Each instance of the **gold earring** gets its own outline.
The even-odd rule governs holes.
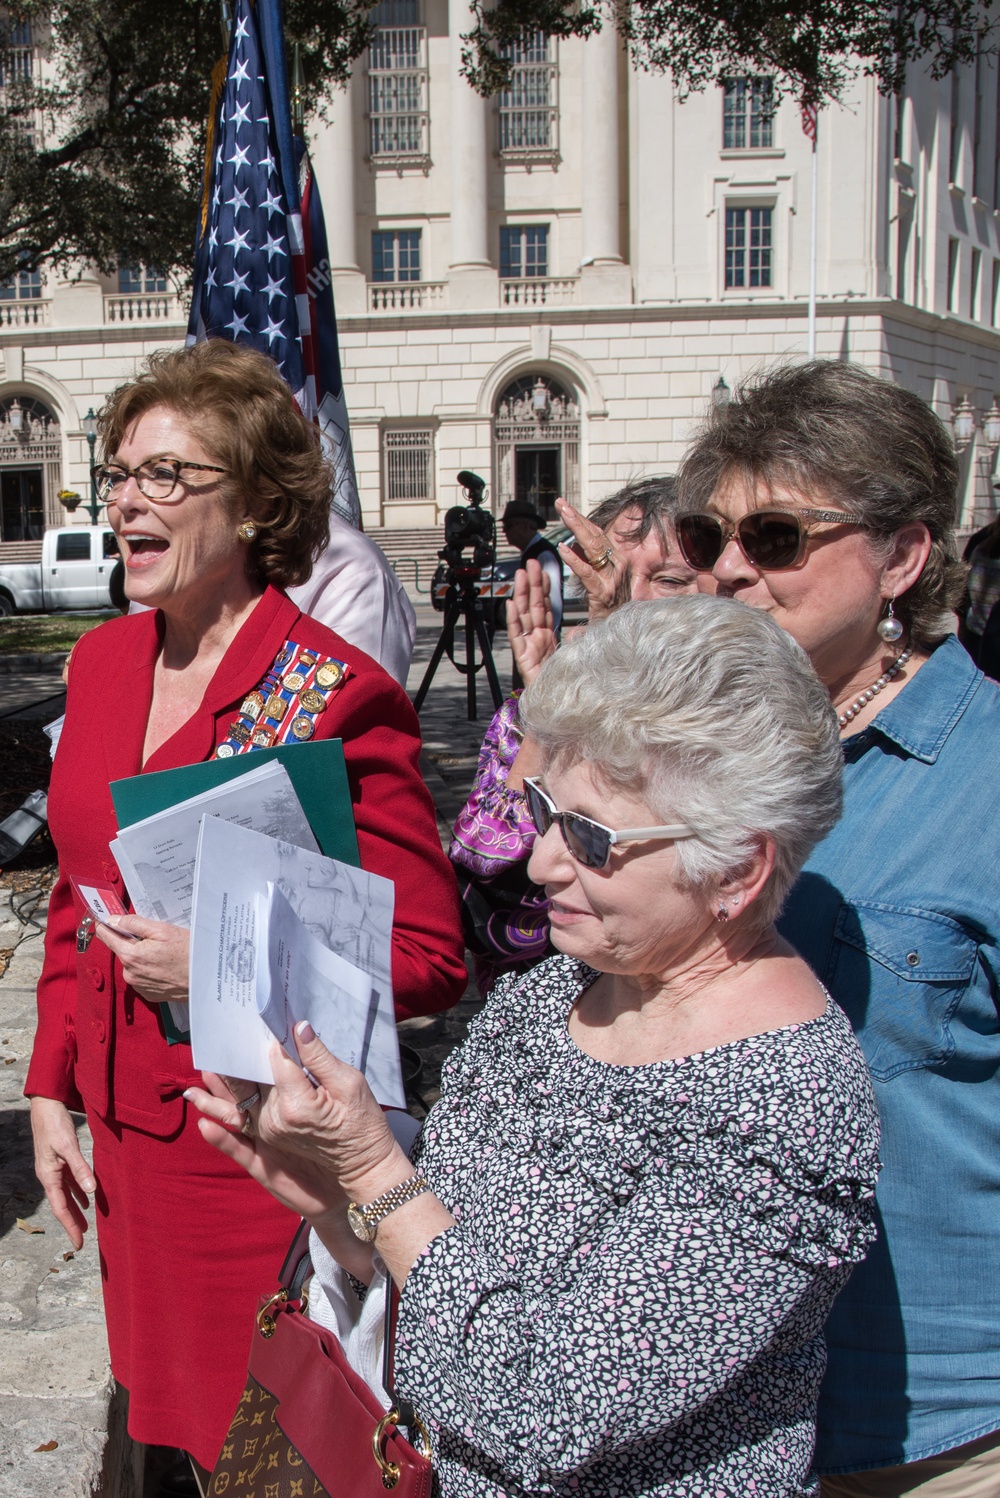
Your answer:
[[[240,524],[237,529],[237,534],[240,540],[247,543],[251,542],[256,538],[257,532],[257,528],[253,523],[248,521]]]

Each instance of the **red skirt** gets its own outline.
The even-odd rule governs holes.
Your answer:
[[[241,1169],[205,1142],[197,1130],[197,1110],[185,1104],[185,1127],[167,1140],[92,1116],[98,1240],[112,1370],[116,1381],[129,1391],[129,1433],[139,1442],[183,1448],[211,1471],[244,1387],[255,1314],[261,1293],[270,1293],[299,1221]]]

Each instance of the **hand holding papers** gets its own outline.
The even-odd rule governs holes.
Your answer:
[[[405,1108],[391,990],[391,944],[393,890],[391,882],[315,852],[214,817],[202,819],[193,900],[191,960],[191,1020],[195,1065],[225,1075],[266,1082],[273,1080],[267,1052],[271,1037],[257,1000],[281,1033],[287,1024],[286,986],[292,1022],[306,1017],[330,1049],[363,1070],[380,1104]]]

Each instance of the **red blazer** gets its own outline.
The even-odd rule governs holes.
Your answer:
[[[197,711],[143,766],[141,756],[150,705],[154,666],[162,637],[163,615],[153,612],[110,621],[82,638],[73,655],[64,728],[53,768],[48,818],[59,855],[60,877],[50,900],[44,968],[38,989],[38,1027],[25,1092],[59,1100],[164,1138],[183,1124],[182,1092],[195,1076],[189,1046],[165,1044],[158,1004],[149,1004],[124,983],[121,965],[96,937],[85,954],[76,954],[75,932],[82,915],[67,876],[124,887],[108,845],[118,832],[108,782],[124,777],[208,760],[222,741],[241,699],[262,680],[286,638],[349,663],[352,673],[317,721],[316,737],[342,737],[363,868],[394,880],[393,979],[398,1017],[443,1010],[457,1001],[467,981],[454,876],[442,850],[431,800],[418,772],[419,726],[411,705],[398,685],[374,661],[298,609],[284,593],[270,587],[230,646]]]

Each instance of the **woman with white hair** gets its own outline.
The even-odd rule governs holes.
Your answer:
[[[441,1498],[547,1493],[798,1498],[817,1491],[810,1475],[816,1401],[824,1363],[822,1324],[835,1295],[870,1242],[879,1134],[868,1075],[846,1019],[772,924],[802,863],[840,814],[840,752],[834,711],[803,653],[775,623],[728,600],[688,597],[626,606],[554,655],[521,700],[523,720],[542,752],[542,771],[528,786],[538,833],[530,870],[549,896],[555,956],[526,974],[505,976],[446,1068],[442,1094],[409,1158],[396,1143],[361,1075],[332,1057],[305,1025],[295,1035],[299,1054],[318,1087],[274,1047],[275,1086],[251,1110],[251,1138],[228,1132],[244,1120],[220,1078],[194,1094],[204,1136],[312,1223],[315,1274],[342,1327],[362,1316],[362,1298],[384,1295],[386,1270],[401,1291],[396,1344],[396,1388],[429,1426]]]

